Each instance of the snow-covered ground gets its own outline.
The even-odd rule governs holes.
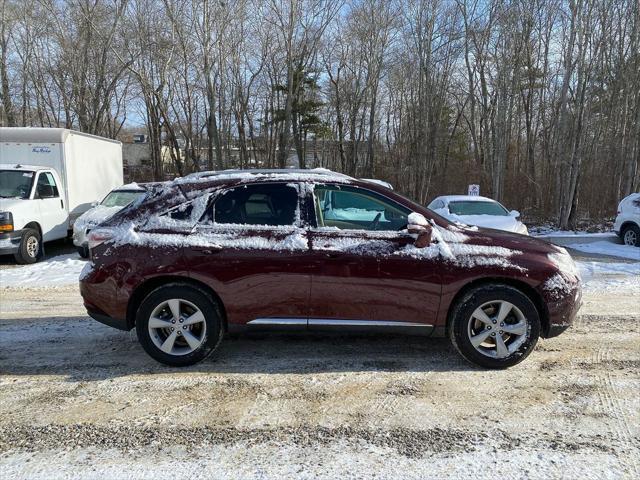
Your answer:
[[[56,256],[45,260],[35,264],[16,266],[0,269],[0,287],[23,288],[40,288],[59,287],[76,284],[81,270],[86,263],[86,261],[80,258],[77,253]]]
[[[640,262],[640,248],[638,247],[615,243],[609,240],[599,240],[601,241],[587,242],[573,242],[565,243],[563,246],[576,250],[587,253],[605,255],[629,259]]]

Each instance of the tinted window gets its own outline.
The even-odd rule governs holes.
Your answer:
[[[398,204],[372,192],[352,187],[328,186],[316,186],[314,190],[316,205],[316,213],[318,226],[335,227],[342,229],[382,230],[399,230],[407,226],[407,218],[410,211]]]
[[[506,209],[496,202],[478,201],[458,201],[449,203],[449,209],[450,213],[458,215],[484,215],[505,216],[509,214]]]
[[[45,198],[58,197],[59,195],[57,186],[53,176],[50,172],[44,172],[39,175],[37,185],[37,190],[38,194],[41,198]]]
[[[214,202],[214,223],[219,224],[234,224],[267,225],[275,226],[295,224],[295,214],[298,202],[298,196],[297,191],[294,187],[280,184],[268,184],[266,185],[251,185],[235,188],[224,193]]]

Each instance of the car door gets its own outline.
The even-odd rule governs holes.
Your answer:
[[[309,250],[306,231],[301,227],[299,189],[296,185],[280,183],[262,183],[233,187],[217,193],[190,237],[184,255],[190,276],[210,285],[220,297],[225,308],[230,329],[240,329],[247,325],[264,328],[284,326],[306,329],[310,288],[310,267],[308,261]]]
[[[329,327],[352,327],[412,330],[416,333],[430,333],[436,318],[440,300],[439,259],[428,255],[416,255],[413,236],[405,230],[410,210],[383,195],[360,187],[326,184],[315,185],[313,193],[316,225],[310,228],[309,239],[314,260],[309,315],[309,329],[323,329]]]
[[[60,194],[60,189],[56,180],[52,172],[47,171],[43,171],[38,174],[34,194],[34,200],[37,204],[43,237],[43,241],[47,241],[66,237],[68,227],[68,215],[62,198]]]

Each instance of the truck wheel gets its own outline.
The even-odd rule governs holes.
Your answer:
[[[20,264],[31,264],[36,262],[39,258],[41,250],[41,237],[37,230],[28,228],[23,232],[18,251],[15,255],[16,262]]]

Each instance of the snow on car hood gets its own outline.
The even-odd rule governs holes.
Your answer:
[[[456,222],[468,225],[473,225],[486,228],[490,228],[510,232],[519,233],[522,228],[522,223],[512,216],[477,215],[458,215],[449,213],[447,209],[437,209],[436,212],[453,222]]]
[[[74,228],[80,229],[94,226],[99,224],[110,217],[123,208],[119,206],[110,207],[106,207],[102,205],[97,205],[84,213],[74,222]]]

